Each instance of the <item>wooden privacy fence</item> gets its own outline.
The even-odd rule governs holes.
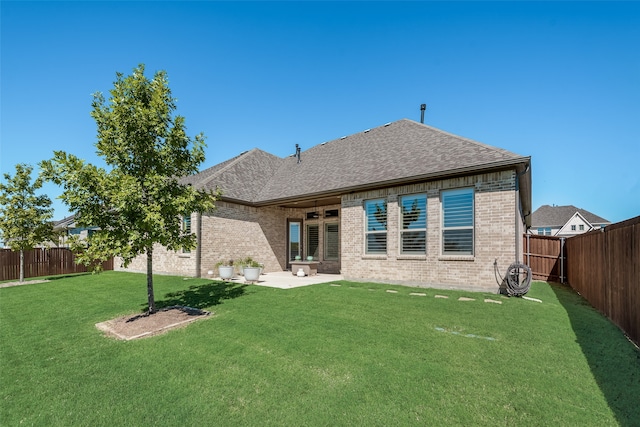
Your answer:
[[[636,344],[640,344],[640,216],[605,227],[604,231],[595,231],[573,237],[566,240],[568,282],[572,288],[578,292],[595,308],[604,314],[623,330]]]
[[[532,272],[532,278],[535,280],[552,281],[564,283],[566,276],[566,261],[565,238],[551,236],[533,235],[525,234],[523,244],[524,249],[523,262],[531,268]]]
[[[85,266],[76,264],[74,255],[68,248],[50,248],[48,249],[36,249],[24,252],[24,278],[52,275],[86,272],[87,268]],[[20,263],[20,253],[12,251],[9,249],[0,249],[0,281],[19,279]],[[113,259],[102,263],[103,270],[113,270]]]

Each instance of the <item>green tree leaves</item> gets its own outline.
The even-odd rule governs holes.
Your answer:
[[[118,72],[108,100],[100,93],[94,94],[91,115],[97,123],[97,154],[104,159],[109,169],[98,168],[62,151],[55,152],[53,159],[41,163],[44,176],[64,188],[62,198],[76,214],[76,225],[101,228],[91,238],[84,260],[102,260],[114,255],[121,256],[126,266],[138,255],[146,253],[148,262],[149,311],[155,311],[151,276],[153,245],[160,244],[170,250],[195,247],[197,237],[192,233],[185,233],[181,227],[180,218],[196,212],[205,212],[213,209],[216,196],[181,183],[179,178],[196,173],[204,160],[205,136],[200,134],[191,139],[186,133],[184,117],[172,115],[176,108],[165,71],[158,71],[150,81],[144,74],[144,65],[139,65],[129,77]]]
[[[36,195],[36,191],[42,187],[42,180],[38,176],[32,184],[31,179],[32,167],[25,164],[16,164],[16,174],[12,177],[8,172],[4,174],[5,183],[0,183],[0,229],[7,244],[15,251],[20,251],[21,255],[20,270],[20,282],[24,281],[24,263],[23,254],[25,250],[33,249],[36,245],[54,239],[53,227],[51,221],[53,214],[52,203],[47,195]]]

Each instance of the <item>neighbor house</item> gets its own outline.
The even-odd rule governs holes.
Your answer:
[[[52,242],[47,246],[65,247],[69,246],[68,242],[70,236],[76,236],[82,240],[86,239],[94,233],[99,228],[95,227],[80,227],[76,225],[76,219],[75,215],[71,215],[54,222],[53,225],[54,232],[57,232],[59,236],[57,242]]]
[[[194,250],[173,252],[160,248],[154,249],[154,268],[157,272],[206,277],[217,261],[250,256],[264,264],[265,273],[288,270],[296,256],[311,257],[318,262],[318,273],[340,273],[348,280],[380,281],[429,287],[463,288],[481,290],[497,290],[495,264],[502,275],[510,264],[521,259],[523,233],[530,224],[531,196],[530,158],[448,133],[414,121],[405,119],[317,145],[284,159],[255,148],[183,180],[198,188],[223,191],[214,212],[183,218],[184,227],[196,233],[198,245]],[[145,257],[138,257],[128,268],[145,272]]]
[[[530,233],[540,235],[568,237],[594,230],[599,229],[611,224],[609,221],[590,212],[571,205],[565,206],[556,206],[544,205],[533,212],[532,216]]]

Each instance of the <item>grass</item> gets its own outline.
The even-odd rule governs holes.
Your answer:
[[[542,303],[493,295],[344,282],[285,290],[165,276],[155,277],[158,306],[182,303],[214,311],[210,318],[160,336],[127,342],[106,338],[94,327],[95,323],[146,309],[145,279],[142,275],[114,272],[97,275],[75,275],[46,283],[0,289],[0,426],[137,425],[294,425],[298,426],[521,425],[634,426],[640,419],[640,353],[615,327],[566,287],[536,282],[528,295],[541,299]],[[482,302],[485,297],[502,301],[501,305]],[[460,296],[473,297],[475,301],[457,301]],[[448,299],[435,298],[435,294],[448,295]],[[427,296],[411,296],[414,291]]]

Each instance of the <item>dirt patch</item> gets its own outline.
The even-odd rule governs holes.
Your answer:
[[[184,306],[172,306],[160,310],[152,314],[144,313],[146,314],[126,315],[114,319],[96,324],[97,328],[103,331],[108,335],[123,340],[130,340],[148,337],[160,334],[176,328],[185,326],[191,322],[210,316],[211,312]]]

